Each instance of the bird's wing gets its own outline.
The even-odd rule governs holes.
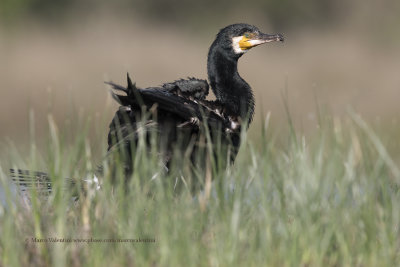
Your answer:
[[[203,100],[205,99],[209,92],[209,85],[207,81],[206,80],[190,77],[187,79],[183,79],[177,80],[171,83],[164,83],[162,86],[163,89],[170,92],[186,98],[192,99]]]
[[[207,121],[208,127],[217,127],[230,128],[230,123],[226,118],[214,111],[211,105],[207,105],[208,102],[195,99],[190,99],[176,94],[170,91],[155,87],[151,88],[141,89],[136,88],[135,84],[132,83],[128,75],[127,79],[129,84],[126,88],[111,82],[106,82],[116,90],[122,91],[126,93],[126,95],[119,95],[112,92],[113,97],[123,106],[135,108],[140,108],[145,105],[149,109],[155,105],[158,110],[161,111],[170,113],[180,118],[185,121],[191,121],[195,120],[202,121]]]
[[[173,90],[169,90],[163,87],[154,87],[143,89],[138,89],[128,76],[127,79],[128,86],[126,87],[110,82],[106,82],[115,90],[123,92],[126,94],[117,94],[112,91],[112,96],[122,105],[116,113],[110,125],[110,129],[108,137],[108,154],[112,160],[114,153],[123,153],[122,157],[126,159],[127,164],[123,165],[127,174],[131,172],[131,156],[133,155],[132,144],[136,144],[141,132],[149,132],[154,131],[163,139],[163,143],[170,144],[174,142],[178,132],[182,132],[187,137],[196,136],[201,129],[218,130],[220,129],[223,134],[226,132],[230,134],[231,124],[229,120],[216,110],[216,106],[215,102],[196,99],[193,97],[188,98],[183,94],[178,94]],[[167,151],[160,152],[159,156],[164,165],[167,165],[172,155],[170,155],[171,150],[167,149]],[[156,117],[152,116],[156,113]],[[141,111],[148,111],[144,113]]]

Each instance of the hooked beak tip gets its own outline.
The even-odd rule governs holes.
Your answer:
[[[278,36],[277,41],[284,42],[284,38],[282,34],[278,34]]]
[[[259,38],[263,40],[263,43],[266,43],[275,41],[284,42],[284,38],[282,34],[263,34],[261,38]]]

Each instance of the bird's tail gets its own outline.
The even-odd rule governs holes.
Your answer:
[[[112,82],[105,82],[105,84],[112,86],[112,89],[123,92],[127,95],[121,95],[117,94],[112,91],[111,92],[112,97],[120,104],[124,106],[129,106],[131,103],[131,99],[135,99],[140,105],[140,106],[144,105],[144,102],[141,95],[139,88],[137,88],[136,83],[133,83],[129,75],[129,73],[127,73],[127,87],[122,86],[114,83]]]

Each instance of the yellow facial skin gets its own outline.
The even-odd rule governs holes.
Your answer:
[[[247,50],[253,47],[255,45],[250,42],[249,42],[254,36],[254,34],[245,34],[241,37],[243,38],[239,41],[239,47],[243,50]]]
[[[277,41],[283,42],[284,40],[283,36],[280,34],[268,34],[249,32],[247,32],[242,35],[236,36],[232,38],[232,45],[233,51],[237,54],[242,54],[246,52],[250,49],[256,46],[267,43]]]

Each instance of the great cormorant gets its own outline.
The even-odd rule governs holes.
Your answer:
[[[116,90],[122,91],[127,95],[113,94],[114,97],[121,105],[110,125],[110,131],[108,137],[108,150],[123,152],[125,159],[125,168],[128,175],[132,172],[132,159],[134,153],[132,144],[137,142],[138,132],[143,130],[151,132],[157,131],[160,142],[159,152],[161,159],[167,168],[172,155],[176,151],[191,155],[191,160],[195,167],[202,167],[200,158],[205,156],[198,152],[205,147],[204,143],[205,129],[210,132],[209,141],[215,146],[213,155],[225,158],[228,157],[217,150],[217,143],[222,145],[223,153],[228,153],[231,161],[235,159],[240,143],[240,132],[245,124],[247,128],[253,119],[255,101],[251,88],[247,82],[239,75],[237,66],[239,58],[251,48],[268,42],[284,40],[282,34],[264,34],[257,27],[246,24],[234,24],[221,29],[217,35],[209,50],[207,65],[208,77],[210,85],[204,80],[192,78],[185,80],[180,80],[157,87],[139,89],[131,81],[128,74],[128,86],[124,87],[113,83],[107,82]],[[157,119],[142,120],[143,105],[147,113],[153,107],[152,111]],[[209,101],[205,100],[209,90],[209,85],[216,96],[216,101]]]
[[[255,101],[251,88],[247,82],[239,75],[237,65],[239,58],[253,47],[270,42],[284,40],[282,34],[264,34],[257,27],[242,23],[230,25],[220,30],[210,48],[208,55],[207,67],[209,83],[205,80],[191,78],[164,84],[160,87],[155,87],[140,89],[127,76],[127,87],[108,82],[115,90],[122,91],[125,95],[112,93],[113,97],[121,104],[110,125],[108,136],[108,154],[112,160],[115,153],[123,154],[124,171],[128,177],[132,172],[132,160],[135,155],[134,148],[141,132],[145,132],[148,139],[150,133],[155,133],[159,141],[159,156],[167,169],[174,152],[190,153],[191,161],[194,167],[202,168],[206,156],[204,152],[207,142],[211,142],[214,156],[228,158],[234,161],[240,142],[240,131],[251,123],[253,117]],[[51,192],[51,182],[46,173],[11,169],[11,175],[14,181],[24,190],[35,184],[44,192]],[[210,101],[205,99],[209,91],[210,86],[216,97],[216,101]],[[148,112],[151,116],[144,116],[143,111]],[[98,183],[96,175],[93,182]],[[37,181],[35,183],[27,182],[33,180]]]

